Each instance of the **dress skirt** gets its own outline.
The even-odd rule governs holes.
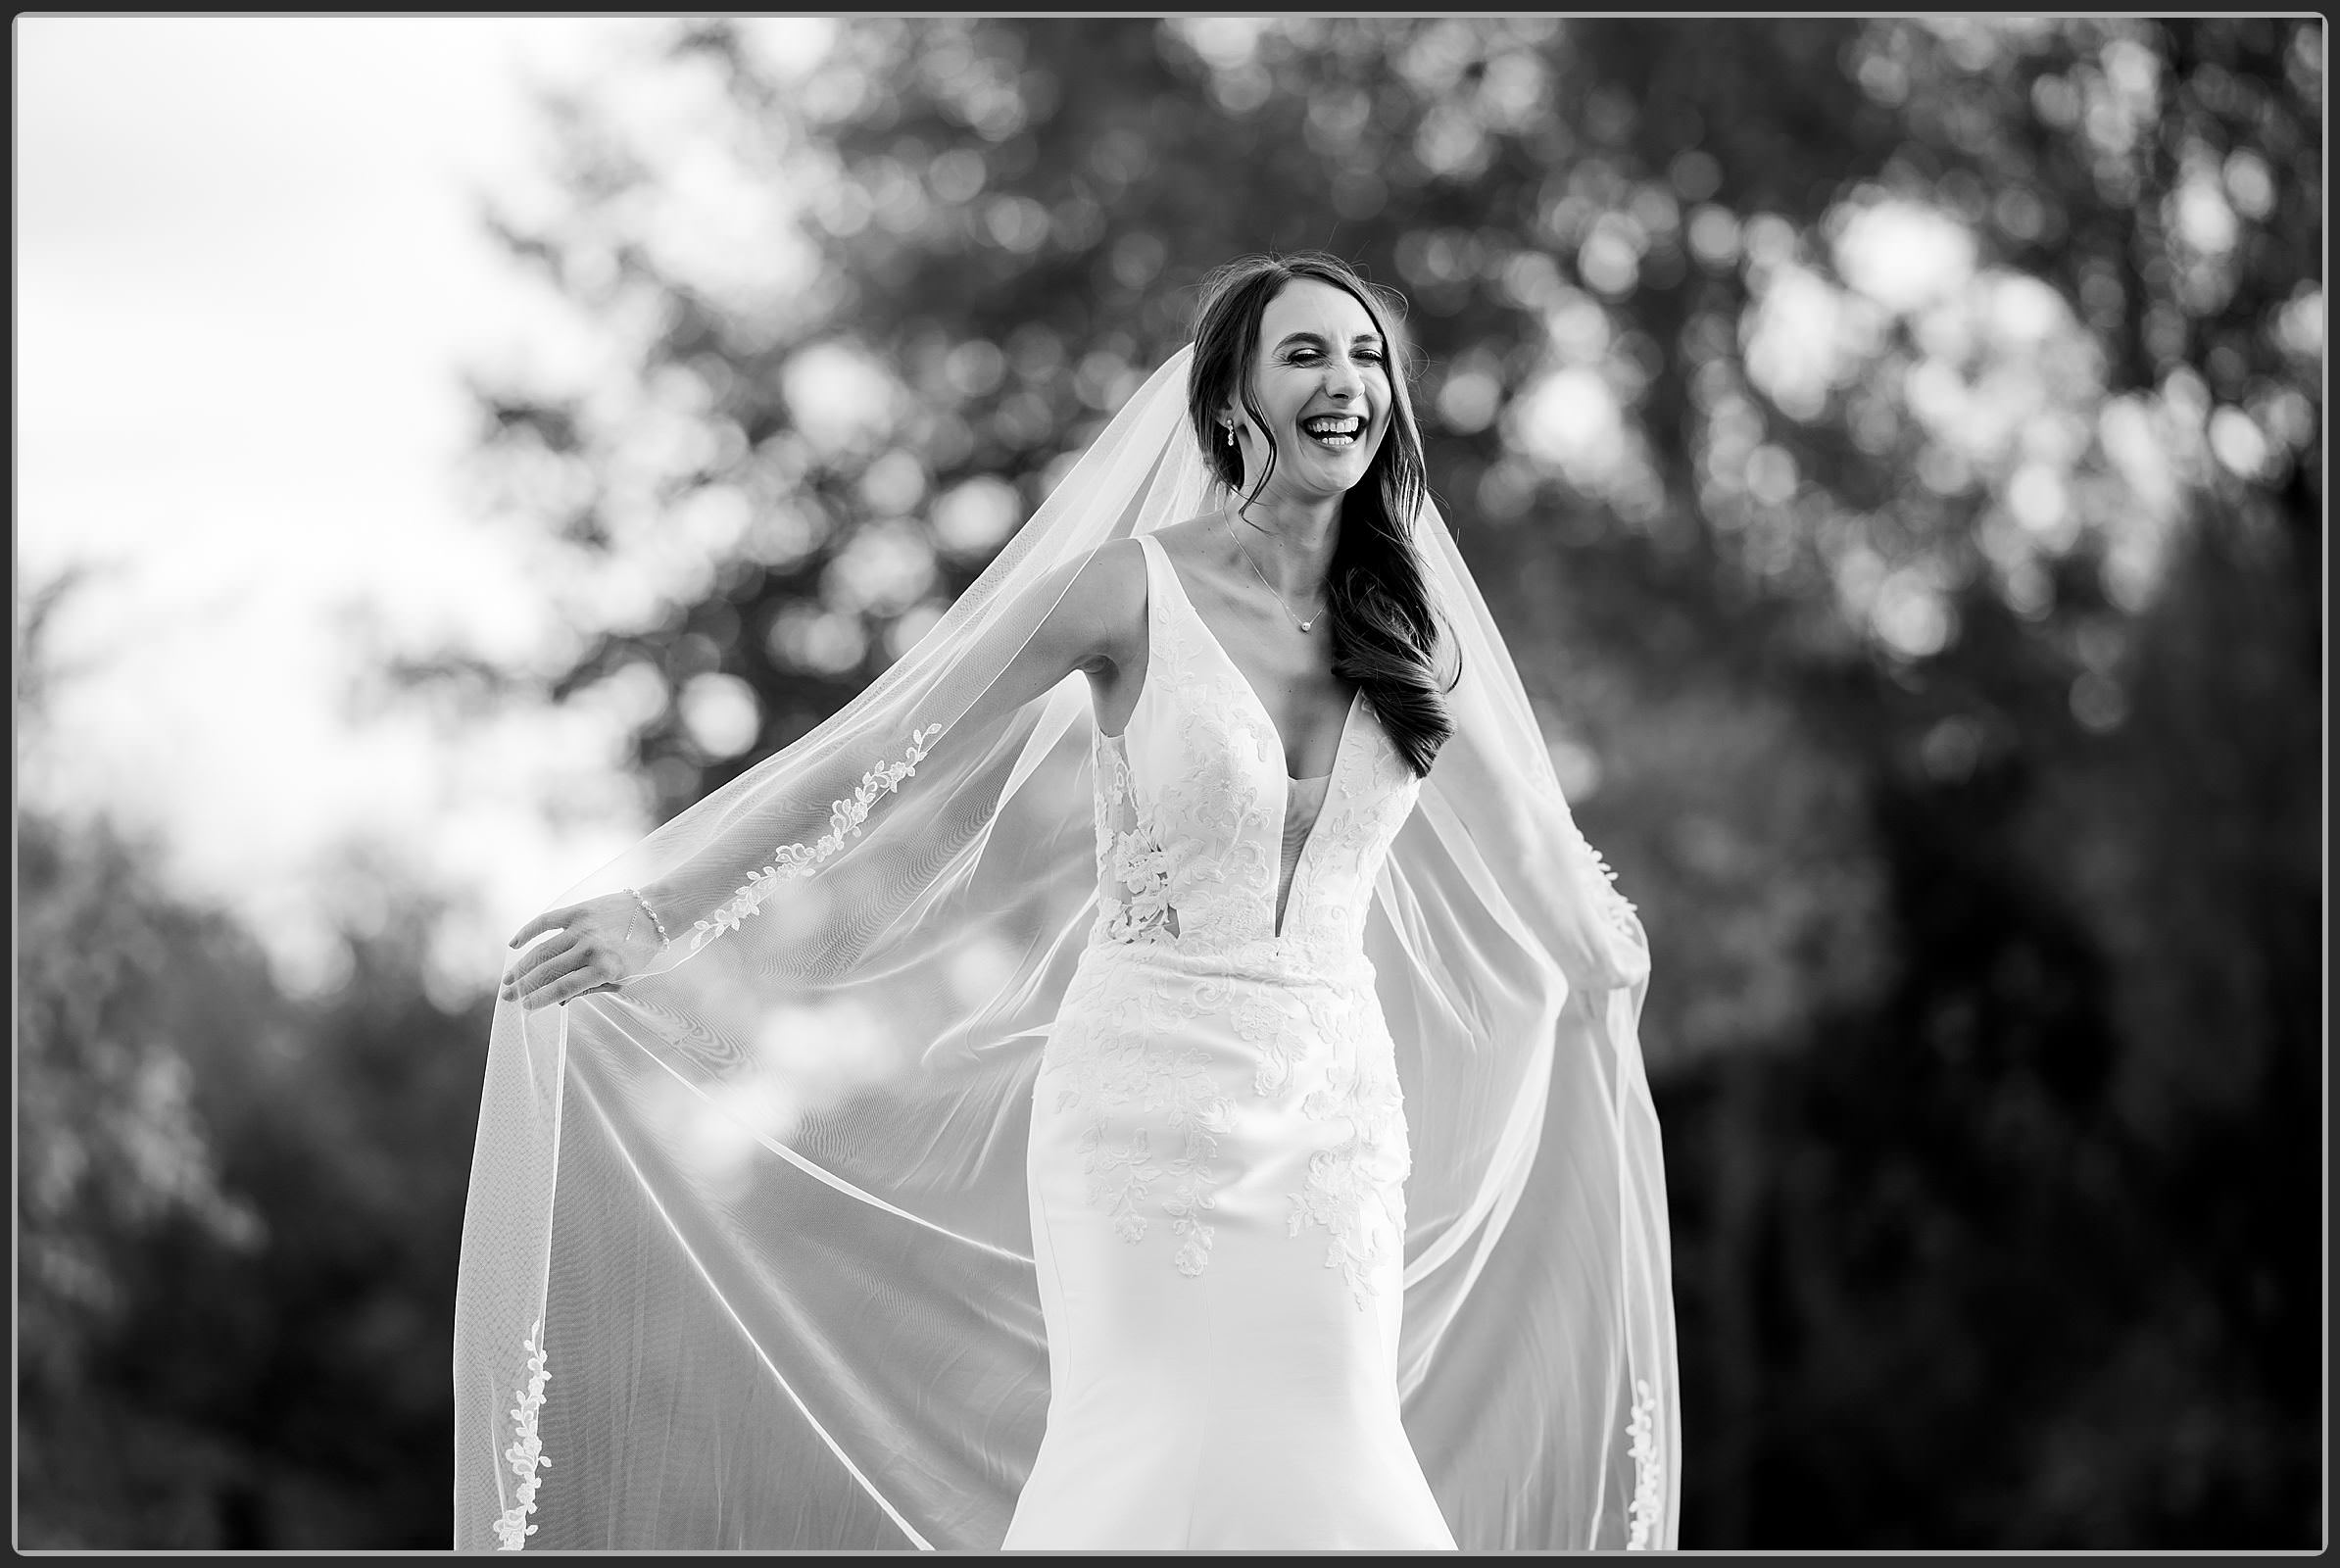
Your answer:
[[[1450,1549],[1453,1541],[1402,1428],[1395,1383],[1407,1152],[1392,1053],[1364,959],[1302,961],[1287,943],[1271,940],[1209,956],[1144,942],[1089,948],[1067,994],[1036,1082],[1028,1163],[1032,1228],[1052,1382],[1045,1438],[1003,1544],[1005,1549]]]

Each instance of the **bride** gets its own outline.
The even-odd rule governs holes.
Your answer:
[[[1421,452],[1386,300],[1329,256],[1232,263],[1207,282],[1193,343],[1146,384],[939,627],[834,719],[684,813],[518,935],[496,1011],[456,1314],[458,1546],[1402,1549],[1672,1545],[1678,1505],[1675,1363],[1661,1155],[1635,1035],[1648,963],[1638,924],[1569,819],[1513,666],[1425,491]]]

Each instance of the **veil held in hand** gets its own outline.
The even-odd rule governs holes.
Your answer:
[[[675,941],[624,989],[531,1012],[498,1003],[465,1218],[455,1328],[457,1546],[820,1549],[998,1546],[1041,1438],[1049,1384],[1023,1170],[1033,1083],[1045,1041],[1097,911],[1092,711],[1081,676],[1013,704],[999,683],[1090,552],[1203,512],[1218,494],[1187,422],[1188,349],[1155,371],[937,627],[837,715],[668,822],[561,900],[649,888]],[[1640,925],[1573,823],[1513,662],[1440,517],[1425,503],[1416,538],[1461,666],[1447,740],[1379,878],[1366,946],[1397,1053],[1412,1152],[1399,1381],[1406,1432],[1464,1549],[1672,1546],[1678,1508],[1676,1355],[1661,1146],[1636,1036],[1649,964]]]

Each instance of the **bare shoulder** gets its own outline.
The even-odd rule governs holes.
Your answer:
[[[1109,541],[1094,550],[1082,564],[1072,585],[1072,592],[1084,596],[1097,596],[1115,604],[1129,604],[1143,611],[1146,582],[1144,549],[1134,536]]]
[[[1134,538],[1110,541],[1064,567],[1063,590],[1049,615],[1045,635],[1061,659],[1071,666],[1096,670],[1099,665],[1122,666],[1144,642],[1146,611],[1146,576],[1143,549]]]
[[[1223,534],[1218,513],[1209,512],[1164,526],[1152,535],[1175,562],[1184,566],[1218,566],[1220,553],[1214,547]]]

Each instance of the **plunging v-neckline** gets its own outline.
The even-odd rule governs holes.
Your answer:
[[[1295,778],[1290,771],[1291,751],[1264,701],[1191,599],[1168,553],[1149,535],[1142,535],[1143,542],[1157,553],[1191,619],[1199,627],[1205,640],[1230,670],[1274,737],[1283,766],[1280,770],[1288,783],[1311,783],[1330,780],[1339,770],[1362,688],[1353,690],[1338,732],[1333,765],[1326,773],[1307,778]]]
[[[1193,603],[1167,552],[1150,535],[1141,535],[1141,542],[1156,554],[1188,615],[1247,697],[1274,740],[1283,765],[1279,770],[1286,784],[1276,801],[1273,841],[1280,847],[1292,805],[1292,785],[1323,782],[1326,797],[1294,856],[1292,877],[1281,908],[1277,907],[1278,886],[1272,882],[1267,898],[1271,936],[1281,942],[1293,899],[1297,896],[1323,815],[1323,806],[1331,801],[1331,786],[1337,778],[1346,755],[1352,723],[1363,688],[1353,690],[1339,731],[1331,770],[1312,779],[1294,779],[1290,772],[1290,753],[1270,710]]]

